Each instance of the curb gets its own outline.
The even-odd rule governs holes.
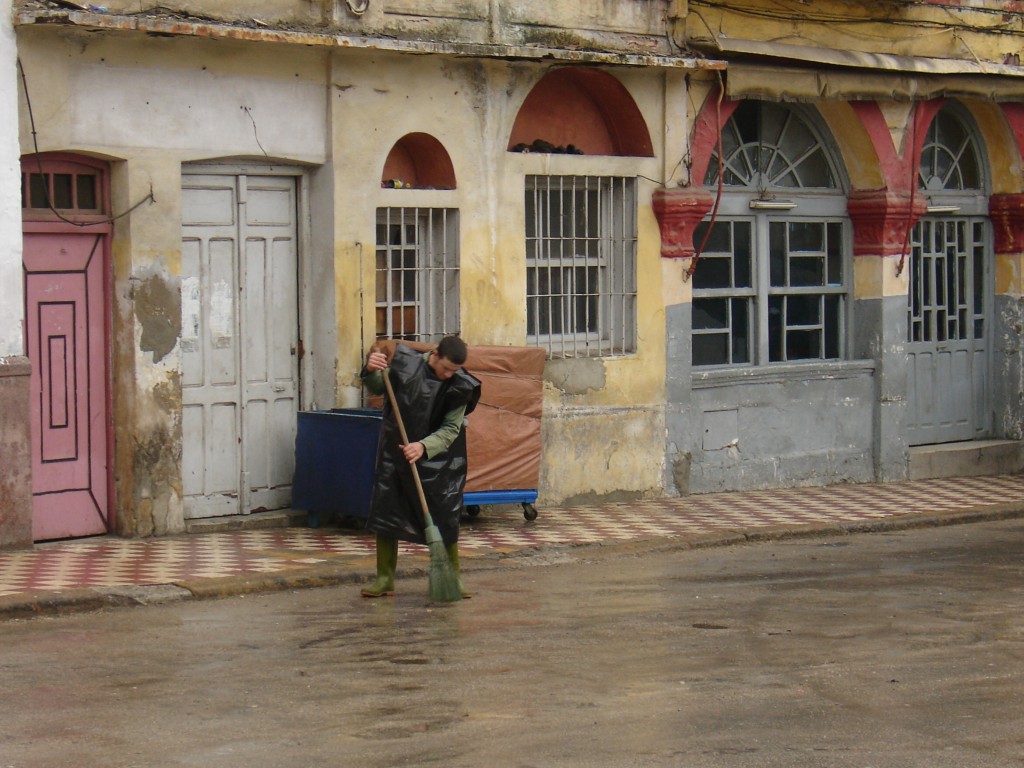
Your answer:
[[[1018,503],[967,508],[949,512],[908,514],[867,521],[815,524],[784,524],[752,530],[728,529],[670,539],[651,539],[623,542],[554,545],[478,555],[462,555],[463,572],[559,564],[542,555],[556,553],[580,555],[574,558],[638,556],[646,553],[683,551],[809,538],[891,532],[1024,518],[1024,504]],[[0,621],[64,615],[115,608],[162,604],[191,599],[202,600],[312,588],[362,584],[372,581],[373,574],[362,570],[340,571],[336,562],[280,574],[239,575],[215,578],[183,580],[168,584],[74,589],[56,593],[36,592],[0,598]],[[407,579],[427,577],[430,567],[411,566],[398,571],[398,577]]]

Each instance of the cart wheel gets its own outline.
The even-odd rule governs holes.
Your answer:
[[[529,503],[522,503],[524,518],[528,521],[532,521],[536,519],[538,514],[535,506]]]
[[[466,505],[466,512],[468,516],[473,518],[477,517],[480,513],[480,505]]]

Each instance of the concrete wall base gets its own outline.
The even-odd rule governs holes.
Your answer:
[[[32,528],[31,441],[29,414],[29,400],[31,364],[25,356],[0,357],[0,466],[4,470],[0,475],[0,549],[28,548],[33,545]]]

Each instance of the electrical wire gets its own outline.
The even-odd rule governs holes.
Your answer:
[[[720,71],[718,75],[719,84],[716,105],[716,133],[718,172],[718,182],[716,196],[712,209],[709,223],[699,247],[695,251],[686,270],[683,274],[683,281],[688,282],[694,273],[699,259],[706,246],[716,222],[719,205],[723,195],[724,179],[724,169],[721,112],[721,107],[724,95],[724,83]]]
[[[42,159],[38,144],[37,134],[26,75],[20,58],[17,58],[17,65],[23,86],[28,114],[30,122],[34,153],[39,174],[43,179],[42,191],[46,206],[58,219],[74,226],[82,227],[93,226],[112,223],[130,214],[147,202],[156,203],[151,184],[149,194],[138,202],[120,214],[98,220],[78,221],[66,217],[54,207],[50,198],[48,186],[45,182],[46,175],[42,163]]]
[[[269,158],[269,154],[268,154],[260,141],[258,134],[257,126],[252,114],[250,107],[242,105],[241,109],[245,111],[252,124],[255,140],[260,149],[265,157]]]
[[[920,160],[917,156],[918,148],[918,134],[920,111],[920,106],[911,112],[913,127],[911,132],[912,138],[912,143],[909,149],[910,153],[910,183],[909,206],[906,219],[904,241],[900,256],[895,273],[897,277],[902,275],[910,245],[910,237],[914,212],[915,194],[917,189]]]

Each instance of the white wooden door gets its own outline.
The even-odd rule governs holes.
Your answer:
[[[296,183],[294,176],[195,174],[182,177],[182,374],[183,486],[186,518],[203,518],[282,508],[290,504],[298,396],[298,313]]]

